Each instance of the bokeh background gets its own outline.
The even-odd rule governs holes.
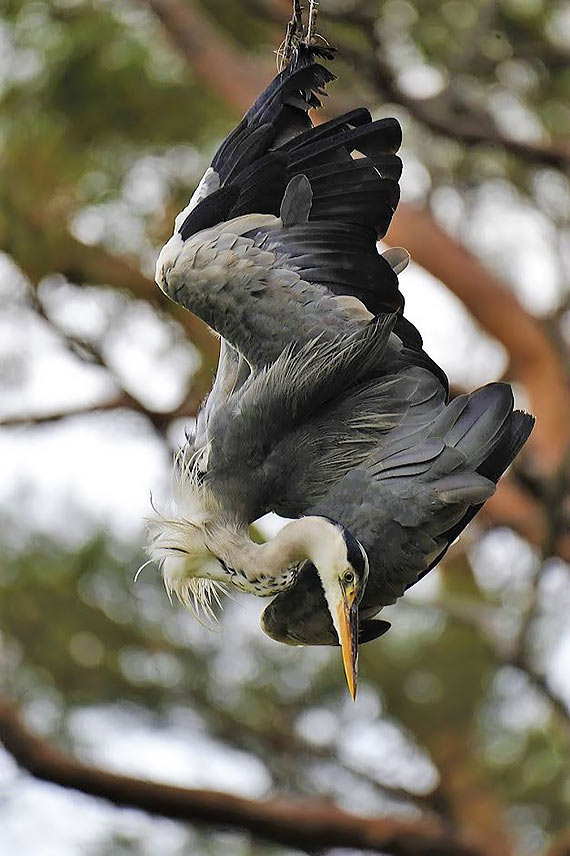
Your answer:
[[[409,317],[421,328],[428,351],[446,368],[456,392],[499,377],[512,381],[519,405],[531,408],[539,420],[533,438],[493,499],[441,565],[386,614],[394,629],[362,650],[359,698],[350,702],[337,650],[288,648],[263,637],[257,621],[265,602],[239,596],[226,601],[217,632],[207,631],[167,598],[152,565],[132,580],[144,557],[144,517],[150,514],[149,490],[158,504],[167,496],[171,454],[209,387],[217,355],[217,341],[196,319],[166,301],[153,283],[154,259],[219,143],[275,70],[275,54],[290,12],[288,0],[4,0],[0,6],[0,616],[2,672],[1,728],[14,721],[90,765],[154,780],[263,799],[278,795],[331,802],[360,816],[439,818],[489,856],[569,854],[570,597],[567,475],[570,302],[567,280],[570,146],[570,11],[563,3],[540,0],[322,0],[317,30],[340,48],[325,116],[366,103],[375,116],[396,115],[404,127],[402,203],[386,240],[410,248],[414,262],[400,278]],[[21,856],[235,854],[292,855],[302,852],[253,838],[237,829],[178,824],[39,781],[16,765],[12,744],[0,756],[0,851]],[[260,527],[270,534],[280,522],[268,518]]]

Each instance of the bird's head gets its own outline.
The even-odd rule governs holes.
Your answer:
[[[338,638],[341,649],[346,678],[351,695],[355,699],[357,680],[358,629],[358,607],[368,580],[369,568],[368,557],[361,543],[342,524],[327,518],[319,518],[324,525],[320,527],[317,537],[312,541],[310,558],[315,566],[323,588],[327,604]]]

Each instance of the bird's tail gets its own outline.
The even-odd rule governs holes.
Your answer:
[[[514,409],[512,390],[507,383],[493,383],[479,389],[468,395],[457,396],[436,420],[429,439],[442,438],[449,450],[460,454],[455,468],[441,475],[434,486],[439,497],[447,503],[451,516],[453,506],[458,507],[467,503],[467,510],[457,519],[450,519],[447,528],[437,534],[447,545],[443,551],[436,556],[419,578],[423,576],[440,561],[446,551],[480,510],[491,493],[492,489],[523,447],[533,428],[535,420],[532,415]],[[437,473],[431,472],[431,478],[437,477]]]
[[[436,420],[428,439],[442,438],[446,445],[458,451],[466,458],[461,469],[475,472],[496,484],[498,480],[526,442],[534,424],[534,419],[531,415],[515,410],[511,387],[504,383],[492,383],[475,390],[472,394],[457,396]]]
[[[420,458],[428,462],[438,454],[437,463],[425,467],[426,478],[435,483],[441,478],[468,474],[476,474],[495,484],[516,456],[532,431],[535,417],[515,409],[511,387],[505,383],[491,383],[470,393],[458,396],[437,414],[431,425],[418,427],[405,422],[393,431],[387,444],[377,454],[376,463],[378,470],[386,473],[397,467],[402,471],[415,464],[415,449]],[[430,458],[428,447],[435,452]]]
[[[512,389],[506,384],[495,383],[477,390],[469,396],[460,396],[446,410],[451,410],[455,402],[460,400],[461,412],[446,438],[457,442],[457,448],[467,454],[466,468],[474,467],[474,474],[484,478],[496,485],[500,478],[521,450],[532,431],[535,421],[533,415],[513,409]],[[470,506],[464,515],[444,534],[449,545],[454,541],[482,507],[482,502]],[[491,403],[489,410],[484,408]]]
[[[380,480],[390,481],[392,491],[397,491],[401,482],[405,493],[409,484],[414,484],[415,496],[422,510],[418,519],[422,521],[422,530],[437,547],[424,570],[405,584],[404,589],[414,584],[441,560],[450,546],[493,493],[496,483],[524,445],[533,428],[534,418],[530,415],[514,409],[512,390],[507,383],[492,383],[466,395],[458,396],[438,414],[431,426],[410,431],[405,424],[393,431],[388,443],[370,460],[370,468]]]

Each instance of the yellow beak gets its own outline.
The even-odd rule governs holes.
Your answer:
[[[345,592],[337,611],[338,626],[340,631],[340,643],[346,679],[351,696],[355,701],[357,685],[358,626],[358,608],[356,600],[356,592],[352,589]]]

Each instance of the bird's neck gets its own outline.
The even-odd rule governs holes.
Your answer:
[[[227,529],[220,529],[219,536],[214,526],[208,541],[208,548],[217,557],[224,574],[220,579],[228,580],[238,588],[261,595],[271,595],[290,586],[294,580],[301,563],[309,559],[318,568],[331,563],[335,553],[340,547],[341,536],[335,526],[324,518],[316,517],[304,517],[287,524],[275,537],[263,544],[254,542],[245,528],[229,533]]]

